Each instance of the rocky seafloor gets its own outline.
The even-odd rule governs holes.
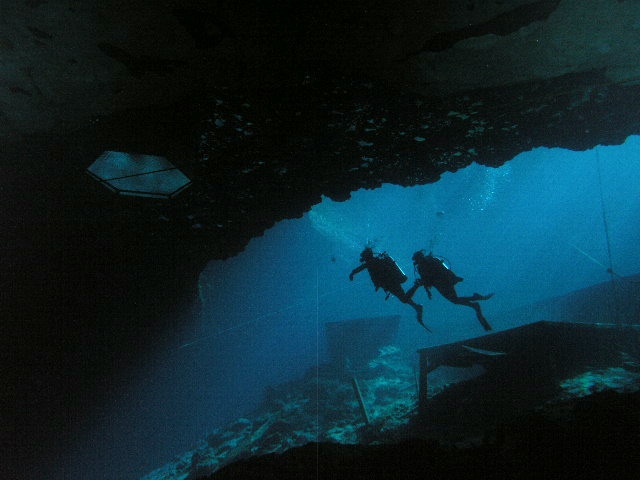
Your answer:
[[[634,358],[608,368],[589,370],[560,382],[557,394],[533,410],[515,418],[505,418],[503,425],[486,425],[482,435],[476,429],[452,441],[430,435],[428,425],[419,419],[417,370],[405,352],[391,345],[380,349],[377,357],[357,370],[326,365],[310,368],[302,378],[269,388],[265,391],[262,404],[253,412],[211,432],[199,445],[145,476],[140,480],[191,480],[203,478],[325,478],[338,476],[344,478],[392,478],[419,459],[431,458],[425,465],[416,467],[419,472],[456,476],[463,464],[469,478],[480,478],[474,458],[499,450],[502,458],[520,458],[521,449],[535,453],[542,443],[556,448],[554,455],[560,455],[558,441],[563,438],[562,446],[575,445],[568,438],[577,432],[582,435],[593,433],[600,442],[615,437],[615,442],[608,441],[607,446],[615,449],[623,457],[615,462],[627,473],[640,466],[640,455],[630,458],[618,448],[618,442],[640,438],[640,367]],[[454,384],[462,385],[469,377],[481,378],[484,368],[477,366],[470,369],[442,367],[431,373],[428,396],[432,400]],[[505,473],[518,462],[513,460],[499,467]],[[407,455],[417,449],[420,453],[408,460]],[[603,425],[610,425],[615,432],[605,432]],[[615,425],[622,425],[623,433],[616,430]],[[361,392],[362,407],[358,398],[357,389]],[[405,470],[405,478],[414,474]]]

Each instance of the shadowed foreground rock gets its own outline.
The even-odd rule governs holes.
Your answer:
[[[563,402],[529,414],[514,422],[500,426],[495,432],[488,433],[482,446],[458,447],[443,446],[434,441],[422,440],[408,441],[393,445],[362,446],[314,443],[279,454],[273,454],[238,462],[222,469],[208,478],[212,480],[229,479],[291,480],[310,479],[407,479],[430,478],[464,479],[491,478],[619,479],[636,478],[640,471],[640,454],[636,448],[640,433],[640,393],[622,394],[608,391],[575,401]]]

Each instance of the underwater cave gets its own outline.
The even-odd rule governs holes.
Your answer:
[[[593,0],[469,2],[377,1],[333,2],[142,2],[16,2],[7,8],[0,43],[4,89],[0,89],[0,226],[3,273],[0,277],[2,454],[2,478],[191,480],[213,478],[333,478],[381,478],[450,477],[464,469],[466,478],[535,474],[566,478],[611,478],[640,469],[633,446],[639,427],[639,219],[640,87],[638,81],[640,7],[633,2]],[[391,255],[405,276],[404,291],[420,277],[411,260],[417,250],[432,252],[459,277],[458,293],[479,298],[492,331],[485,331],[472,310],[419,287],[412,299],[423,306],[424,329],[412,308],[375,287],[366,270],[349,279],[365,247]]]
[[[639,137],[631,136],[620,146],[598,147],[582,152],[543,148],[525,152],[499,168],[471,165],[425,186],[404,187],[386,184],[376,189],[354,191],[348,201],[338,202],[325,198],[301,218],[281,221],[250,242],[241,253],[229,259],[210,262],[199,277],[197,317],[135,372],[120,379],[122,389],[113,393],[101,417],[94,418],[77,439],[64,470],[66,475],[83,478],[97,471],[113,471],[130,450],[139,453],[148,472],[176,457],[173,474],[165,467],[143,478],[181,478],[193,469],[183,456],[197,456],[202,473],[223,462],[227,451],[203,453],[196,445],[215,434],[237,442],[246,432],[233,430],[239,418],[252,418],[270,395],[293,396],[291,382],[308,376],[308,371],[328,362],[326,323],[354,319],[400,316],[400,322],[390,339],[392,350],[382,360],[393,359],[405,382],[417,364],[416,350],[477,337],[483,333],[472,312],[447,302],[437,294],[429,301],[422,291],[415,298],[425,305],[425,322],[433,332],[427,333],[415,322],[413,310],[375,290],[365,273],[349,283],[348,275],[365,245],[391,253],[412,283],[416,276],[410,260],[414,250],[425,249],[443,255],[454,270],[465,277],[458,289],[497,293],[483,308],[495,331],[507,330],[537,320],[547,319],[545,309],[534,305],[596,285],[614,290],[582,303],[598,310],[597,323],[637,324],[637,274],[640,261],[635,253],[640,236],[638,206],[627,199],[639,197],[637,154],[640,150]],[[297,436],[301,446],[310,441],[357,442],[359,420],[352,411],[341,413],[355,425],[309,429],[314,409],[280,427],[281,448],[292,447],[284,438]],[[454,369],[434,374],[436,389],[465,380],[468,374]],[[415,404],[415,392],[394,391],[396,380],[385,378],[389,391],[386,403],[404,405],[410,397]],[[328,391],[316,407],[319,413],[328,408],[326,402],[341,401],[345,391]],[[244,449],[262,453],[271,436],[264,434]],[[369,398],[375,415],[384,416],[383,401]],[[288,408],[295,409],[315,398],[295,397]],[[529,320],[514,314],[525,306],[531,310]],[[578,309],[568,317],[585,322]],[[375,332],[364,331],[359,334],[374,341]],[[345,383],[338,373],[335,381]]]

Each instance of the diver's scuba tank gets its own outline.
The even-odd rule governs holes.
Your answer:
[[[428,255],[422,254],[421,259],[415,265],[418,272],[421,277],[425,282],[443,280],[453,285],[463,280],[462,278],[457,276],[451,269],[450,262],[445,257],[435,256],[430,251]]]
[[[389,281],[389,283],[403,283],[407,281],[408,277],[391,257],[385,252],[379,255],[380,260],[382,261],[385,267],[386,277]]]
[[[385,252],[375,255],[375,262],[373,262],[369,269],[370,276],[376,290],[383,288],[386,292],[390,286],[406,282],[408,278],[393,259]]]
[[[463,280],[463,278],[459,277],[455,274],[451,268],[450,262],[446,258],[438,256],[433,256],[431,251],[429,255],[439,262],[443,273],[443,277],[447,279],[453,285]]]
[[[430,251],[429,256],[435,259],[441,263],[443,267],[447,269],[447,270],[451,270],[451,265],[450,263],[445,257],[434,255]]]

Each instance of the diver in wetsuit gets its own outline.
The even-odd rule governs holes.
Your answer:
[[[351,282],[357,273],[367,269],[377,292],[381,287],[387,294],[385,301],[392,294],[398,298],[402,303],[410,304],[416,311],[417,315],[417,320],[426,330],[431,331],[423,324],[422,317],[423,308],[421,304],[416,304],[400,285],[407,280],[407,276],[401,270],[396,263],[386,252],[381,254],[375,255],[370,247],[366,247],[361,253],[360,258],[362,264],[354,269],[349,275]]]
[[[415,267],[420,277],[412,288],[407,291],[406,296],[410,299],[421,285],[424,287],[430,300],[432,296],[430,288],[435,287],[443,297],[455,304],[468,306],[474,309],[478,320],[486,331],[492,330],[492,328],[483,315],[480,306],[477,301],[490,299],[495,294],[482,295],[474,292],[473,296],[459,297],[455,289],[455,285],[464,280],[447,267],[441,258],[433,256],[432,253],[425,255],[423,250],[414,253],[412,259]]]

